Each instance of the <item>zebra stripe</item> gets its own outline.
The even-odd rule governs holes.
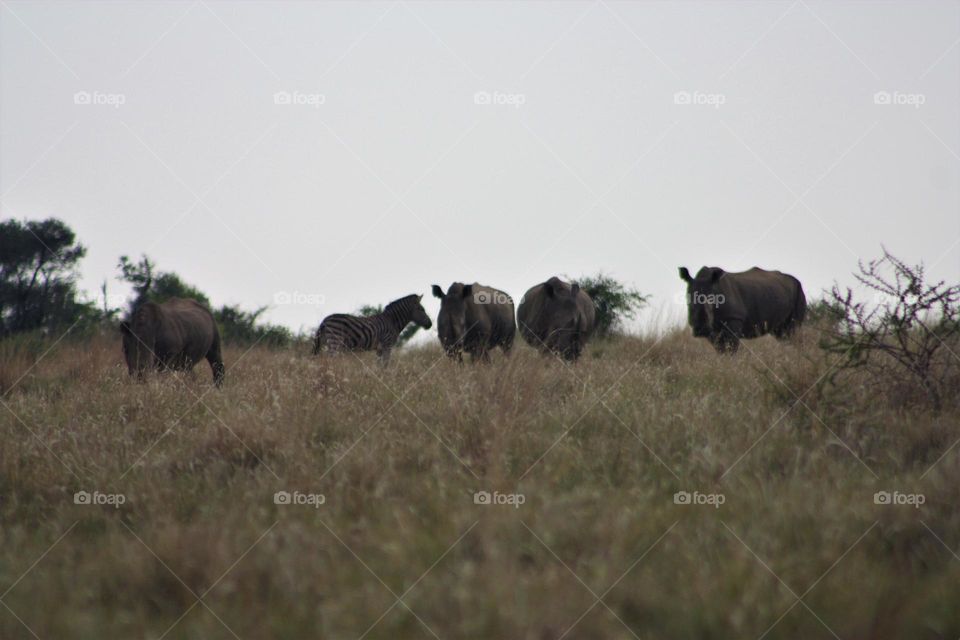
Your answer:
[[[321,351],[330,352],[359,351],[376,350],[380,353],[388,353],[396,343],[399,335],[409,322],[413,320],[416,312],[423,309],[420,305],[420,296],[413,294],[389,303],[381,313],[366,317],[344,314],[335,314],[325,317],[316,333],[313,352],[317,355]]]

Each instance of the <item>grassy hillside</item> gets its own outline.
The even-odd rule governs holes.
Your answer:
[[[706,342],[677,332],[596,343],[573,368],[520,346],[507,361],[497,354],[491,367],[456,367],[434,346],[400,351],[386,372],[370,356],[321,361],[302,351],[228,350],[226,387],[215,391],[205,362],[191,375],[154,376],[143,386],[128,381],[117,338],[56,344],[44,341],[0,344],[0,566],[0,638],[23,638],[480,638],[957,638],[960,633],[960,445],[960,406],[954,396],[939,417],[923,407],[910,388],[877,390],[855,375],[841,378],[838,388],[818,384],[829,369],[809,332],[799,346],[764,339],[747,342],[737,357],[719,357]],[[920,506],[875,504],[878,490],[924,500]],[[477,491],[485,491],[506,504],[475,504]],[[275,504],[275,493],[284,491],[305,504]],[[84,491],[105,504],[76,504],[74,494]],[[677,491],[707,504],[676,504]]]

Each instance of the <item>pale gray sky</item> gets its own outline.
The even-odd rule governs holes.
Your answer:
[[[147,255],[208,293],[214,304],[273,305],[266,319],[296,328],[313,328],[324,315],[419,292],[435,315],[429,285],[479,281],[515,295],[552,275],[606,272],[656,297],[642,321],[683,322],[677,265],[777,268],[799,276],[811,298],[835,279],[847,284],[859,258],[876,257],[882,244],[909,261],[926,260],[932,277],[960,280],[960,13],[959,2],[340,2],[3,2],[0,12],[0,218],[64,218],[88,248],[81,284],[92,296],[107,277],[115,294],[125,292],[115,280],[118,255]],[[282,304],[284,291],[301,304]]]

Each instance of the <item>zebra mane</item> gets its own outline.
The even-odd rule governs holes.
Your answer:
[[[419,296],[416,294],[412,294],[393,301],[386,305],[383,312],[385,313],[402,309],[406,311],[413,308],[413,305],[419,303]]]

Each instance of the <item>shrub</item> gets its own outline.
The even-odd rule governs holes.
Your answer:
[[[217,309],[213,308],[208,297],[197,288],[185,282],[175,272],[156,272],[154,263],[144,255],[139,262],[134,263],[126,256],[120,256],[118,267],[121,272],[120,279],[132,285],[136,295],[129,304],[131,312],[147,301],[161,303],[174,297],[188,298],[196,300],[210,309],[220,328],[223,341],[229,344],[252,345],[258,343],[272,347],[286,347],[293,341],[293,336],[289,329],[278,325],[258,324],[259,317],[267,310],[266,306],[253,311],[244,311],[235,305],[224,305]]]
[[[596,308],[596,319],[595,336],[600,337],[606,337],[622,328],[624,321],[635,318],[636,314],[649,300],[649,296],[645,296],[635,289],[629,288],[612,277],[601,273],[596,275],[579,278],[576,282],[592,299]]]
[[[237,306],[225,305],[212,312],[220,327],[224,343],[233,344],[252,345],[257,343],[270,347],[286,347],[293,341],[293,336],[290,330],[283,326],[267,324],[258,324],[259,317],[266,311],[268,307],[263,307],[251,312],[244,311]]]
[[[821,346],[830,352],[841,355],[838,371],[862,368],[880,385],[891,385],[905,373],[922,388],[936,411],[940,411],[947,386],[957,357],[950,345],[960,334],[960,285],[947,286],[944,281],[926,284],[923,264],[912,266],[890,254],[884,247],[882,257],[859,266],[859,273],[854,274],[855,279],[874,294],[873,302],[855,301],[851,289],[832,288],[826,304],[842,313],[838,321],[824,331]]]
[[[843,306],[836,303],[829,299],[822,299],[809,302],[807,307],[806,316],[806,322],[812,325],[823,328],[833,328],[842,321],[846,314]]]

